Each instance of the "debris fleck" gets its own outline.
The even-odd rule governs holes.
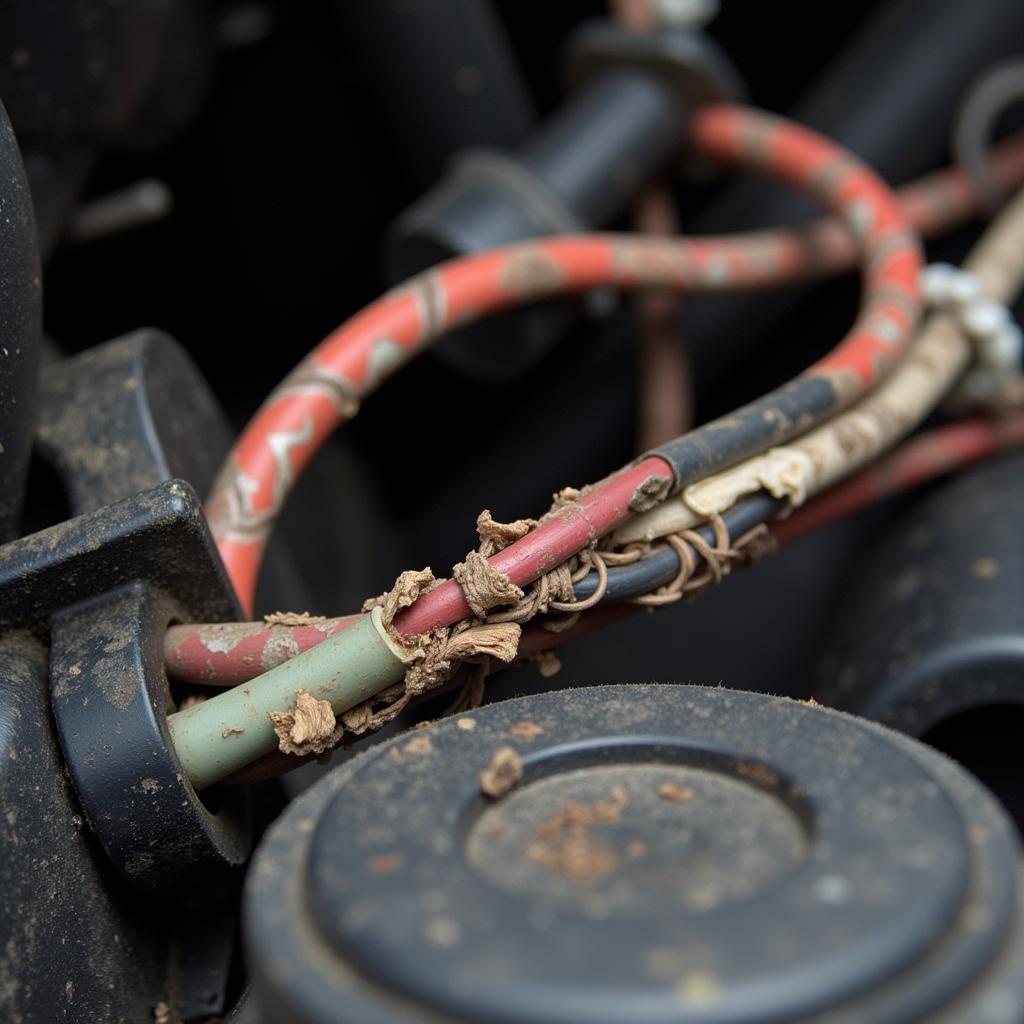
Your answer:
[[[523,773],[522,761],[516,750],[506,746],[496,751],[488,768],[480,774],[480,788],[485,795],[494,799],[500,798],[512,790],[522,777]]]
[[[661,799],[671,802],[680,804],[689,802],[693,797],[693,792],[690,788],[671,782],[666,782],[659,787],[658,794]]]
[[[222,732],[222,737],[225,738],[233,734],[241,734],[245,732],[245,728],[240,726],[231,726],[226,728]]]
[[[553,650],[544,650],[533,655],[529,658],[536,666],[541,676],[545,678],[550,678],[557,674],[561,669],[561,662],[557,655]]]
[[[430,920],[427,924],[425,930],[425,936],[431,944],[443,947],[453,947],[461,940],[462,930],[458,922],[450,918],[438,917]]]
[[[632,860],[638,859],[646,855],[647,851],[646,844],[640,840],[633,840],[626,845],[625,852],[627,857]]]
[[[721,983],[715,975],[708,972],[697,972],[686,976],[676,985],[676,994],[684,1006],[706,1006],[713,1005],[721,996]]]
[[[638,513],[646,512],[664,500],[670,488],[671,481],[664,477],[652,474],[643,480],[634,490],[630,500],[629,506],[632,511]]]
[[[775,772],[761,762],[741,762],[737,767],[737,773],[764,789],[776,789],[779,781]]]
[[[989,557],[983,557],[975,560],[971,566],[971,571],[972,575],[979,579],[990,580],[998,576],[1000,572],[1000,566],[997,560]]]
[[[274,711],[267,713],[279,738],[279,748],[282,752],[299,755],[319,754],[331,746],[336,722],[332,707],[328,701],[315,699],[303,688],[296,691],[296,700],[293,709],[286,711]]]
[[[533,721],[525,720],[517,723],[511,727],[511,734],[517,738],[525,740],[532,740],[543,734],[544,729]]]
[[[395,853],[389,853],[376,855],[370,858],[367,864],[368,869],[375,874],[389,874],[400,870],[403,861],[401,854]]]
[[[264,616],[264,622],[268,625],[298,626],[322,624],[327,621],[326,617],[313,615],[306,611],[301,613],[277,611]]]
[[[404,745],[404,751],[411,755],[426,755],[434,752],[434,747],[430,736],[423,732],[421,732],[417,735],[412,736]]]

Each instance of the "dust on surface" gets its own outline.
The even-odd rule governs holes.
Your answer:
[[[693,797],[693,791],[688,787],[670,782],[665,782],[658,788],[658,794],[660,798],[667,801],[681,804],[689,802]]]
[[[539,826],[526,851],[527,860],[556,872],[573,881],[585,881],[607,876],[618,867],[618,857],[610,847],[594,839],[591,831],[596,824],[620,822],[623,810],[629,805],[629,797],[624,789],[615,786],[607,799],[586,803],[568,801]]]
[[[976,579],[990,580],[996,578],[1000,572],[1000,566],[998,560],[988,557],[982,557],[975,560],[971,565],[971,573]]]
[[[396,853],[385,853],[376,855],[370,858],[367,864],[369,871],[375,874],[389,874],[394,873],[401,869],[403,862],[402,854]]]
[[[426,755],[432,753],[434,749],[433,743],[429,735],[422,731],[418,734],[413,736],[404,744],[403,749],[405,753],[413,755]]]
[[[530,720],[523,720],[513,725],[510,731],[512,735],[519,739],[526,740],[532,740],[543,734],[544,729],[536,723]]]
[[[268,625],[299,626],[321,624],[327,621],[327,617],[312,615],[307,611],[301,613],[277,611],[264,616],[264,622]]]
[[[496,751],[488,768],[480,773],[480,789],[487,796],[493,799],[498,799],[512,790],[522,777],[523,773],[522,759],[513,748],[505,746]]]

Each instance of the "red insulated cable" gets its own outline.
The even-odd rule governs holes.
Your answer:
[[[166,630],[164,648],[168,677],[184,684],[223,687],[239,685],[256,678],[264,672],[346,628],[361,616],[352,615],[339,618],[327,619],[314,625],[271,625],[264,622],[175,625]],[[518,662],[594,632],[630,614],[637,606],[621,604],[604,604],[587,611],[568,629],[553,633],[539,624],[529,624],[523,630],[517,653]]]
[[[489,563],[522,588],[565,561],[585,546],[616,527],[633,514],[640,488],[660,483],[666,489],[672,479],[671,467],[659,458],[649,458],[605,480],[575,502],[561,507],[529,534],[490,558]],[[395,617],[392,625],[403,637],[421,634],[456,622],[472,614],[460,584],[452,579],[421,597]]]
[[[272,626],[256,623],[171,627],[165,639],[165,658],[168,674],[175,679],[226,685],[248,680],[346,627],[356,616],[296,627]],[[629,516],[638,488],[660,480],[666,487],[672,478],[670,468],[660,459],[654,457],[618,473],[572,503],[562,506],[525,538],[492,557],[489,561],[518,585],[525,585],[552,569],[593,540],[615,528]],[[429,593],[432,600],[424,604],[422,599],[395,617],[394,627],[405,636],[432,631],[440,620],[454,622],[471,614],[460,585],[451,579]]]
[[[245,429],[218,478],[207,505],[212,531],[243,606],[250,610],[261,557],[269,532],[292,485],[322,442],[384,378],[452,326],[501,309],[549,296],[601,286],[715,289],[760,286],[846,265],[853,247],[840,228],[826,226],[816,230],[832,239],[824,250],[793,233],[773,232],[731,239],[649,240],[619,236],[586,236],[522,244],[449,262],[416,278],[372,304],[326,338],[270,396]],[[953,171],[918,188],[914,201],[917,213],[931,228],[966,215],[970,191]],[[735,132],[716,131],[716,122],[762,116],[721,106],[708,109],[694,121],[694,140],[707,156],[740,159]],[[1017,180],[1024,174],[1024,148],[1019,142],[1005,150],[997,171]],[[782,162],[791,171],[799,170],[799,146],[789,146]],[[951,197],[956,200],[946,221],[943,203]]]
[[[191,683],[218,686],[233,686],[250,680],[339,632],[358,619],[359,614],[290,625],[261,622],[226,623],[199,625],[195,624],[171,626],[165,634],[164,649],[165,668],[170,679]]]

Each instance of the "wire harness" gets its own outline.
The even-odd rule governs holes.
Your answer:
[[[495,547],[481,531],[481,549],[456,568],[456,578],[441,582],[425,577],[411,590],[399,585],[380,600],[390,614],[366,616],[257,679],[171,717],[172,732],[196,785],[209,785],[286,746],[273,721],[299,716],[299,692],[328,704],[340,733],[376,727],[426,690],[463,682],[462,703],[478,698],[481,673],[465,680],[458,664],[535,655],[558,642],[551,625],[568,637],[629,612],[619,606],[603,614],[594,604],[655,593],[655,604],[679,597],[689,584],[718,582],[753,538],[732,542],[777,513],[787,500],[765,494],[763,481],[742,501],[706,510],[672,541],[648,554],[617,550],[618,530],[634,517],[650,514],[673,492],[731,472],[729,464],[788,446],[836,442],[829,430],[932,361],[925,342],[947,350],[930,388],[917,387],[915,410],[891,433],[875,431],[856,454],[830,460],[810,455],[816,475],[803,489],[821,489],[881,451],[933,406],[946,380],[956,378],[970,353],[955,320],[938,314],[904,360],[917,324],[919,248],[895,199],[882,182],[837,147],[788,122],[743,108],[713,107],[696,116],[701,148],[723,160],[752,164],[811,191],[842,215],[864,254],[865,291],[861,316],[841,346],[795,381],[725,420],[686,435],[589,488],[561,495],[547,515]],[[328,431],[384,376],[453,323],[516,303],[598,285],[727,288],[781,279],[809,266],[805,248],[790,235],[761,232],[756,259],[747,236],[740,240],[671,241],[602,236],[530,243],[449,263],[394,291],[337,332],[274,393],[243,436],[210,501],[222,552],[244,596],[250,595],[266,534],[294,479]],[[452,647],[459,637],[503,625],[511,627],[498,643]],[[643,580],[643,571],[668,550],[673,560],[669,577]],[[354,685],[347,669],[351,658],[366,666]],[[249,717],[242,730],[226,722],[241,709]],[[529,619],[546,612],[560,615],[535,626]],[[628,575],[640,590],[618,584]]]

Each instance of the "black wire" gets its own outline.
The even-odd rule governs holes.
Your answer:
[[[719,419],[705,424],[649,451],[643,457],[657,456],[668,462],[673,470],[672,494],[692,483],[749,457],[786,442],[827,418],[841,407],[842,398],[831,376],[812,373],[797,378]]]
[[[609,568],[606,592],[599,603],[624,600],[649,593],[672,581],[681,569],[679,555],[671,545],[663,544],[643,558],[630,564]],[[759,493],[739,503],[723,515],[723,520],[731,537],[738,537],[777,515],[787,504],[786,499],[777,499],[764,492]],[[591,572],[575,585],[574,594],[575,600],[584,600],[595,592],[598,582],[597,573]],[[711,525],[705,524],[694,530],[711,545],[716,541]]]

